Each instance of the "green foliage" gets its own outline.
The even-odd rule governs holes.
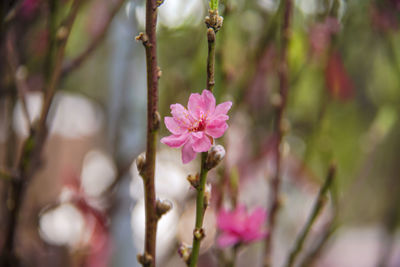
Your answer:
[[[218,10],[218,0],[212,0],[209,2],[210,8],[212,10]]]

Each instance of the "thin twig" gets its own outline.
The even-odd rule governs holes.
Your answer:
[[[105,38],[112,22],[114,18],[122,6],[125,0],[118,0],[117,4],[114,4],[106,21],[102,28],[99,32],[91,41],[88,45],[80,54],[70,61],[64,62],[62,70],[62,76],[63,76],[80,67],[84,63],[86,59],[90,57],[96,49],[102,42]]]
[[[330,238],[337,228],[336,227],[335,220],[337,219],[333,218],[326,228],[326,229],[322,234],[320,238],[311,249],[309,253],[305,256],[301,263],[299,263],[298,267],[308,267],[312,266],[313,262],[317,259],[321,252],[324,248]]]
[[[208,45],[207,67],[207,86],[206,88],[212,92],[215,84],[215,76],[214,78],[215,72],[215,37],[216,37],[214,29],[210,28],[209,28],[207,33]]]
[[[296,258],[301,251],[303,247],[304,241],[306,240],[307,236],[310,231],[312,226],[316,219],[319,215],[326,203],[326,195],[332,183],[335,176],[336,170],[335,165],[331,165],[328,172],[326,179],[319,192],[317,197],[310,215],[308,218],[306,223],[296,239],[296,240],[285,265],[287,267],[291,267],[295,262]]]
[[[157,64],[156,30],[157,18],[157,9],[160,2],[156,0],[146,0],[146,33],[139,35],[145,47],[147,72],[147,130],[146,159],[142,175],[144,183],[145,201],[145,212],[146,224],[145,235],[144,254],[138,256],[138,260],[143,266],[150,267],[156,266],[156,238],[158,217],[156,212],[155,175],[156,145],[157,135],[160,122],[160,117],[157,110],[158,104],[158,80],[160,71]]]
[[[18,73],[18,68],[21,67],[19,61],[18,56],[15,50],[15,32],[10,32],[7,39],[7,58],[12,75],[14,77],[16,86],[22,109],[23,116],[25,117],[27,125],[29,132],[32,130],[30,120],[29,114],[26,101],[26,92],[29,92],[29,87],[26,81],[26,73]]]
[[[272,248],[272,243],[276,219],[280,205],[279,197],[281,174],[281,154],[280,149],[284,134],[285,134],[284,118],[286,106],[288,90],[289,88],[288,65],[287,53],[290,34],[290,24],[292,9],[292,0],[280,1],[283,6],[283,21],[281,30],[280,51],[280,63],[278,72],[280,89],[279,91],[280,95],[280,102],[277,109],[275,125],[276,133],[277,138],[275,142],[275,147],[276,173],[271,182],[271,198],[268,221],[269,234],[266,236],[265,243],[265,249],[264,266],[268,267],[271,266]]]

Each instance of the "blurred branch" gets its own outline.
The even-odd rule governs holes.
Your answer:
[[[285,265],[287,267],[292,267],[295,262],[296,258],[301,251],[303,247],[304,241],[306,240],[307,236],[310,231],[312,226],[316,219],[319,215],[326,203],[326,195],[333,181],[336,171],[336,167],[332,164],[329,169],[326,179],[319,192],[315,202],[311,213],[306,223],[296,239],[295,243],[293,247]]]
[[[38,127],[38,135],[46,135],[47,130],[46,127],[46,121],[48,114],[56,89],[58,85],[61,74],[66,45],[71,31],[72,26],[74,22],[82,0],[75,0],[72,6],[69,14],[65,20],[58,29],[56,38],[59,44],[55,57],[54,66],[50,79],[48,80],[45,92],[45,99],[42,110],[40,116]]]
[[[109,16],[100,32],[95,36],[84,50],[75,58],[70,61],[64,62],[62,70],[62,76],[66,75],[70,72],[78,68],[84,63],[86,59],[90,57],[90,56],[102,42],[105,38],[110,27],[111,23],[125,1],[126,0],[119,0],[112,8],[110,12]]]
[[[16,3],[8,10],[3,10],[2,14],[4,14],[5,15],[1,18],[2,20],[1,22],[4,28],[6,26],[11,22],[12,22],[15,17],[17,13],[17,11],[20,7],[24,0],[19,0],[17,1],[13,1]],[[5,0],[4,2],[4,6],[1,8],[6,8],[7,3],[11,2],[12,1],[7,1]]]
[[[7,230],[7,235],[5,239],[5,243],[4,250],[2,254],[4,263],[2,266],[15,266],[19,263],[14,251],[14,245],[20,210],[24,197],[27,186],[35,173],[47,134],[46,120],[59,80],[61,72],[61,66],[63,61],[66,44],[74,22],[82,0],[75,0],[66,18],[57,31],[57,35],[58,49],[55,56],[54,66],[46,86],[44,106],[43,105],[39,121],[36,128],[31,132],[29,137],[24,142],[20,158],[18,160],[18,175],[12,178],[15,180],[11,187],[10,203],[9,210],[10,215]]]
[[[283,21],[281,29],[280,44],[280,62],[278,71],[280,102],[277,107],[277,110],[275,124],[275,128],[277,139],[274,147],[276,164],[276,173],[271,182],[271,193],[272,197],[270,203],[269,216],[267,221],[269,229],[269,233],[266,237],[265,242],[265,247],[264,266],[267,267],[271,266],[272,258],[272,243],[275,226],[276,218],[280,205],[279,197],[281,174],[281,145],[286,129],[285,130],[284,119],[289,86],[288,67],[288,60],[287,56],[290,37],[290,26],[292,10],[292,0],[280,1],[283,7],[282,17]]]
[[[304,258],[298,266],[301,267],[308,267],[312,266],[313,263],[318,257],[321,253],[323,249],[332,235],[336,230],[337,228],[335,222],[336,218],[333,218],[332,220],[327,226],[320,238],[315,244],[312,248],[311,250]]]
[[[0,169],[0,179],[6,181],[10,181],[12,178],[11,172],[10,172],[6,170]]]
[[[27,127],[31,133],[32,127],[30,123],[30,119],[28,110],[26,102],[26,92],[29,92],[29,87],[26,81],[27,71],[25,67],[20,65],[19,61],[18,56],[15,50],[15,33],[12,31],[8,34],[6,48],[7,46],[7,58],[12,75],[14,77],[16,88],[17,88],[18,96],[21,102],[22,111],[24,116],[26,120]]]

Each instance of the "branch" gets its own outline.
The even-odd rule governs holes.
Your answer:
[[[154,180],[155,172],[156,146],[157,134],[160,122],[160,116],[157,110],[158,102],[158,80],[160,77],[160,70],[157,64],[156,30],[157,18],[157,9],[160,1],[155,0],[146,0],[146,34],[141,33],[137,39],[142,41],[145,47],[146,56],[147,76],[147,132],[146,155],[145,162],[141,174],[144,182],[145,202],[145,212],[146,224],[145,235],[144,254],[138,256],[138,260],[143,266],[150,267],[156,266],[156,236],[158,219],[156,208],[155,183]]]
[[[20,66],[18,56],[15,50],[15,33],[12,31],[8,36],[6,45],[7,51],[7,58],[12,75],[15,81],[15,85],[17,89],[19,99],[20,99],[23,115],[25,117],[27,125],[29,132],[32,130],[32,126],[31,126],[29,114],[26,102],[26,94],[29,90],[29,87],[26,81],[26,75],[27,77],[26,69],[22,69],[25,67]]]
[[[328,225],[326,229],[323,233],[321,237],[316,243],[311,250],[304,258],[302,261],[298,266],[301,267],[307,267],[312,266],[312,264],[319,255],[325,246],[327,242],[335,231],[337,229],[335,223],[336,218],[333,218],[331,222]]]
[[[336,167],[332,164],[329,169],[326,179],[319,192],[315,202],[311,213],[306,223],[296,239],[294,246],[292,249],[288,259],[285,265],[287,267],[292,267],[295,262],[296,258],[301,251],[305,240],[306,240],[307,236],[310,231],[312,226],[316,219],[319,215],[326,203],[326,195],[333,181],[336,171]]]
[[[4,264],[1,266],[15,266],[18,260],[14,252],[14,244],[18,222],[18,218],[27,186],[32,178],[37,169],[37,165],[47,134],[46,121],[50,107],[52,101],[58,84],[61,72],[61,65],[63,60],[66,44],[74,21],[80,6],[82,0],[75,0],[72,5],[71,9],[66,19],[59,28],[57,34],[59,46],[56,55],[54,67],[48,80],[45,93],[45,101],[41,113],[38,125],[34,131],[31,131],[30,135],[25,141],[23,145],[21,155],[18,161],[18,174],[15,178],[15,180],[10,189],[11,193],[9,200],[11,204],[9,210],[10,213],[9,220],[3,253]]]
[[[201,155],[201,168],[199,182],[198,186],[196,188],[197,192],[196,205],[196,216],[195,227],[193,233],[193,241],[189,267],[193,267],[197,266],[197,263],[199,255],[201,241],[205,235],[203,227],[203,223],[204,215],[207,207],[207,203],[205,201],[205,190],[208,171],[206,167],[207,152],[203,152]]]
[[[55,92],[57,86],[61,77],[62,65],[64,57],[66,45],[71,31],[72,26],[74,22],[79,8],[82,0],[75,0],[72,5],[70,13],[62,24],[57,31],[57,36],[59,43],[58,49],[55,58],[54,67],[49,80],[46,87],[45,95],[45,99],[42,110],[40,116],[38,128],[38,134],[40,135],[47,131],[46,126],[46,121],[48,114]]]
[[[113,6],[108,18],[104,25],[99,34],[95,36],[84,50],[75,58],[70,61],[64,63],[62,70],[62,76],[66,75],[77,68],[78,68],[84,63],[87,58],[89,58],[96,49],[102,42],[105,38],[110,27],[111,23],[125,1],[126,0],[118,0],[118,2]]]
[[[192,250],[189,265],[191,267],[196,267],[199,255],[201,241],[204,237],[203,221],[205,212],[207,208],[209,196],[205,194],[207,176],[208,172],[212,167],[207,165],[207,157],[212,155],[212,153],[204,152],[201,155],[201,164],[199,182],[195,187],[197,191],[196,206],[196,218],[195,227],[193,233],[193,237]],[[208,53],[207,58],[207,89],[212,92],[215,84],[214,75],[215,77],[215,42],[216,34],[222,26],[223,18],[218,15],[218,0],[211,0],[210,3],[209,16],[206,17],[205,22],[207,26]]]
[[[276,174],[271,181],[271,194],[272,196],[268,220],[269,233],[266,237],[265,242],[265,249],[264,266],[268,267],[271,266],[272,245],[272,241],[275,228],[276,217],[280,206],[279,197],[281,174],[281,154],[280,149],[284,134],[285,134],[284,118],[287,100],[287,96],[289,87],[288,68],[288,64],[287,53],[290,34],[290,22],[292,10],[292,0],[282,0],[280,5],[283,5],[283,20],[281,32],[280,64],[278,72],[280,89],[279,88],[280,98],[280,102],[277,108],[275,126],[277,139],[275,145]]]

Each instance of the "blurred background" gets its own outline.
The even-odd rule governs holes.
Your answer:
[[[72,28],[62,26],[75,8],[74,0],[5,0],[1,4],[0,54],[0,172],[0,248],[5,252],[13,202],[13,181],[7,178],[7,173],[19,173],[18,159],[22,153],[23,143],[32,133],[29,129],[36,124],[48,94],[49,83],[59,64],[59,76],[47,121],[48,133],[39,167],[27,184],[15,230],[14,246],[21,266],[116,266],[139,266],[135,256],[143,250],[144,215],[142,183],[133,160],[145,149],[146,115],[146,79],[144,47],[133,38],[144,29],[145,9],[143,0],[80,0]],[[400,266],[400,236],[398,231],[400,202],[400,124],[399,117],[400,95],[400,0],[294,0],[288,48],[289,88],[285,122],[288,130],[282,144],[283,165],[282,202],[274,243],[274,266],[281,266],[311,209],[314,199],[332,161],[336,161],[337,171],[329,202],[311,232],[301,257],[306,266]],[[227,152],[224,162],[208,176],[213,186],[212,204],[206,214],[206,238],[203,243],[199,266],[219,266],[221,250],[216,247],[215,213],[222,207],[231,207],[236,201],[245,204],[250,210],[256,206],[269,207],[269,179],[276,173],[273,149],[276,138],[273,127],[279,87],[278,75],[281,18],[278,13],[279,0],[221,0],[220,13],[224,18],[224,24],[216,37],[216,102],[231,100],[234,104],[230,112],[229,129],[217,142],[224,145]],[[171,104],[180,103],[186,106],[189,94],[204,90],[206,83],[207,42],[204,21],[208,7],[207,0],[167,0],[159,7],[158,36],[158,55],[162,76],[159,82],[159,106],[161,117],[169,116]],[[186,179],[187,175],[198,171],[199,161],[183,166],[179,151],[158,143],[156,174],[157,197],[172,201],[174,209],[160,220],[157,239],[158,266],[185,266],[176,252],[179,242],[191,243],[194,220],[194,193]],[[259,242],[245,247],[239,254],[236,266],[262,266],[263,244]],[[58,54],[65,40],[67,46],[58,61]],[[170,135],[163,124],[159,136]]]

